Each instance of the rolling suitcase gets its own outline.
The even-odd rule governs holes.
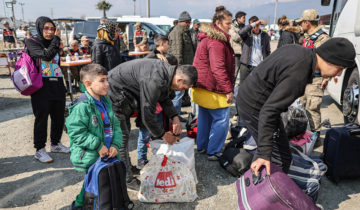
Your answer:
[[[266,171],[264,167],[259,171],[259,175],[256,177],[251,169],[250,169],[235,182],[238,196],[238,206],[240,210],[267,210],[271,209],[282,210],[288,209],[301,210],[317,210],[319,209],[313,202],[310,197],[305,194],[280,168],[273,164],[271,164],[271,176],[266,175]]]
[[[326,132],[326,136],[324,140],[323,158],[325,163],[328,167],[326,176],[336,183],[338,183],[342,177],[343,178],[360,177],[360,163],[359,165],[360,157],[360,126],[355,124],[348,124],[343,127],[330,129]]]

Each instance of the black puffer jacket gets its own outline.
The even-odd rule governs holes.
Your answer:
[[[104,40],[96,39],[91,49],[91,55],[92,63],[100,64],[101,65],[106,68],[108,72],[109,71],[121,63],[122,63],[122,59],[119,52],[115,46],[111,44]]]
[[[278,49],[283,46],[289,44],[299,44],[299,36],[300,30],[296,27],[295,27],[288,26],[281,30],[280,31],[280,37],[277,48]]]
[[[305,48],[299,45],[287,45],[277,50],[256,67],[246,79],[239,87],[236,101],[237,109],[251,114],[258,117],[258,148],[257,152],[259,157],[269,161],[272,153],[272,144],[273,134],[277,128],[281,119],[280,114],[285,111],[296,99],[304,94],[306,85],[312,82],[313,74],[316,63],[316,56],[314,50]]]
[[[143,125],[156,137],[162,137],[165,132],[162,126],[157,122],[155,113],[156,109],[156,103],[158,102],[167,116],[171,119],[175,116],[177,116],[177,111],[174,107],[170,97],[171,92],[170,88],[176,67],[168,64],[158,59],[138,59],[126,62],[118,66],[109,72],[108,78],[109,82],[109,87],[108,96],[113,102],[115,111],[122,113],[123,109],[115,106],[124,104],[124,95],[127,100],[132,102],[131,95],[137,102],[140,112]],[[124,113],[123,114],[128,115],[128,113]],[[119,94],[123,92],[125,93],[123,94]]]

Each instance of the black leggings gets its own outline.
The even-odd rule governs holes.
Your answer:
[[[51,143],[55,145],[59,143],[62,135],[64,123],[65,100],[48,100],[42,97],[31,97],[31,101],[33,112],[35,116],[34,131],[34,146],[37,150],[41,149],[45,147],[47,138],[47,133],[48,117],[50,114],[51,122],[51,131],[50,133]]]

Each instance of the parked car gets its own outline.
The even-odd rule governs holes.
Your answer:
[[[94,42],[95,39],[97,35],[97,29],[100,23],[99,21],[81,21],[83,22],[78,22],[74,23],[74,27],[70,35],[71,39],[75,39],[80,41],[82,35],[83,36],[87,36],[91,43]],[[129,50],[132,51],[134,50],[133,38],[135,29],[135,26],[134,26],[136,22],[122,21],[117,21],[117,23],[119,23],[121,31],[127,34],[127,41]],[[154,43],[153,39],[156,34],[161,34],[166,35],[166,32],[161,29],[158,27],[150,23],[144,22],[142,22],[142,26],[143,30],[146,30],[147,34],[148,42],[151,50],[152,49],[154,48]]]

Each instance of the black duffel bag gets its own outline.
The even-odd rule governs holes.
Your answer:
[[[239,177],[243,174],[249,169],[253,156],[253,155],[248,152],[244,149],[242,147],[243,143],[246,139],[246,136],[244,136],[234,140],[227,144],[222,154],[219,159],[219,162],[222,168],[223,168],[235,177]]]

